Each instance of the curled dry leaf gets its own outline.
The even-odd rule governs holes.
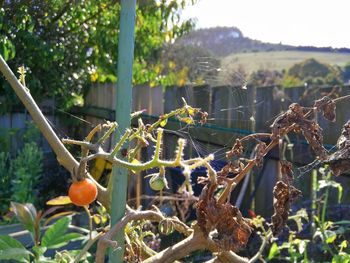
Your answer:
[[[238,208],[228,203],[219,204],[214,195],[216,189],[218,185],[213,184],[209,182],[203,190],[197,204],[197,215],[198,225],[203,232],[207,237],[214,229],[218,232],[212,238],[220,251],[226,251],[231,250],[236,252],[245,247],[251,234],[251,228],[248,219],[242,217],[242,215]]]
[[[235,175],[239,174],[242,170],[244,166],[242,162],[238,161],[237,161],[234,163],[230,162],[225,165],[218,173],[217,171],[218,180],[220,180],[226,178],[230,173],[235,176]]]
[[[266,153],[266,143],[263,142],[259,142],[256,146],[255,151],[255,155],[256,165],[259,167],[261,167],[263,163],[263,159]]]
[[[293,184],[294,178],[294,176],[292,168],[292,164],[290,162],[282,160],[280,162],[282,181],[289,185]]]
[[[240,139],[237,138],[234,145],[233,146],[230,151],[226,152],[226,157],[229,158],[236,157],[240,157],[242,154],[244,150],[244,148],[240,140]]]
[[[199,123],[202,125],[206,123],[208,118],[208,113],[204,111],[202,112],[200,112],[200,119]]]
[[[272,231],[274,236],[277,236],[281,231],[285,225],[288,219],[289,211],[291,203],[298,197],[302,194],[300,190],[296,189],[291,183],[293,182],[293,176],[292,167],[289,162],[285,161],[281,162],[281,166],[282,180],[277,182],[273,190],[274,199],[273,203],[274,209],[274,213],[271,219],[272,223]]]
[[[344,125],[339,138],[338,137],[337,146],[337,151],[330,155],[326,161],[324,163],[328,163],[333,173],[337,176],[347,171],[350,171],[350,121],[349,119],[345,125]]]
[[[272,139],[274,139],[278,138],[283,137],[285,130],[295,123],[300,121],[301,120],[305,119],[304,116],[304,109],[298,103],[294,103],[290,105],[288,110],[284,113],[277,117],[271,126],[272,130],[271,140]]]
[[[317,156],[322,160],[326,159],[327,157],[327,152],[325,148],[323,146],[323,140],[322,129],[316,122],[312,122],[300,127],[305,138],[314,151]]]
[[[294,125],[293,130],[296,132],[302,132],[305,138],[314,151],[317,156],[323,161],[327,156],[327,152],[323,146],[323,140],[322,129],[317,123],[306,118],[305,114],[304,116],[305,109],[298,104],[294,103],[289,106],[288,110],[277,118],[271,126],[272,130],[271,140],[283,137],[288,128]]]
[[[327,96],[324,96],[324,97],[320,99],[315,101],[314,106],[319,112],[321,112],[324,117],[325,118],[330,121],[333,122],[336,120],[336,105],[334,101]]]

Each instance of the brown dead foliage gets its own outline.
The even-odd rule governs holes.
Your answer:
[[[215,191],[218,185],[209,182],[204,188],[199,199],[197,206],[197,218],[198,224],[203,233],[207,236],[214,230],[218,231],[212,238],[220,251],[227,251],[231,250],[236,252],[245,247],[251,234],[251,228],[247,219],[243,218],[241,213],[238,208],[226,202],[222,204],[219,203],[215,197]]]
[[[314,107],[320,112],[321,112],[324,117],[325,118],[330,121],[333,122],[336,120],[336,106],[335,102],[328,97],[329,96],[324,96],[324,97],[314,102]]]
[[[224,178],[228,177],[230,173],[234,175],[236,175],[241,172],[242,168],[243,170],[244,165],[242,162],[238,161],[234,162],[230,162],[225,165],[221,170],[217,172],[218,180],[224,179]]]
[[[288,130],[292,127],[295,132],[302,132],[305,138],[314,151],[317,156],[322,160],[326,159],[327,153],[323,145],[323,141],[322,128],[314,121],[307,119],[305,112],[305,108],[301,106],[297,103],[292,103],[287,111],[275,119],[275,120],[271,126],[272,130],[271,138],[272,140],[283,137]]]
[[[325,163],[328,163],[333,173],[337,176],[347,171],[350,171],[350,121],[349,119],[345,125],[344,125],[339,138],[338,137],[337,146],[337,151],[330,155],[326,161]]]
[[[234,157],[240,157],[242,154],[244,150],[244,148],[240,140],[238,139],[236,139],[235,144],[233,146],[230,151],[226,152],[226,156],[228,159]]]
[[[287,222],[291,203],[298,197],[301,196],[302,193],[292,185],[294,178],[291,163],[285,161],[281,161],[281,168],[282,180],[277,182],[273,190],[274,199],[273,203],[274,209],[274,213],[271,219],[272,223],[272,231],[274,236],[277,236],[281,231]]]
[[[255,157],[256,165],[259,167],[261,167],[263,163],[263,159],[266,153],[266,143],[262,142],[260,142],[256,145],[255,152]]]

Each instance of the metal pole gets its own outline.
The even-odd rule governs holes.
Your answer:
[[[134,34],[136,10],[136,0],[121,0],[120,24],[120,28],[118,46],[118,77],[116,91],[116,103],[115,107],[116,115],[116,120],[119,125],[119,131],[124,132],[126,128],[130,127],[130,116],[132,104],[132,71],[134,52]],[[115,224],[124,216],[126,203],[128,171],[124,169],[113,167],[113,171],[111,205],[111,225]],[[119,263],[123,262],[124,248],[124,233],[122,232],[117,235],[116,240],[122,249],[114,251],[110,251],[109,256],[109,262],[114,263]],[[121,134],[117,134],[117,142],[120,138]]]

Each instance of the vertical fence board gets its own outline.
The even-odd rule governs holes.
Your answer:
[[[214,123],[220,126],[227,127],[230,122],[230,121],[228,117],[229,99],[229,88],[225,86],[220,86],[218,87],[213,87],[212,92],[212,113],[210,117],[214,119]]]
[[[150,109],[150,114],[155,115],[159,115],[164,114],[164,102],[163,87],[161,86],[156,86],[158,87],[154,87],[150,88],[150,100],[149,102],[151,106]]]
[[[277,110],[275,110],[273,98],[273,87],[269,87],[265,88],[257,88],[256,91],[256,99],[257,103],[256,108],[256,114],[255,118],[256,124],[256,132],[265,132],[270,130],[269,127],[272,123],[274,117],[278,114]]]

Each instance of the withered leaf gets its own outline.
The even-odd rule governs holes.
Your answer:
[[[271,139],[275,139],[283,136],[283,134],[288,127],[295,123],[299,120],[304,118],[303,113],[303,107],[296,103],[294,103],[290,105],[288,110],[284,113],[277,117],[271,126],[272,130],[272,132]]]
[[[216,229],[218,235],[212,238],[220,250],[225,251],[233,250],[235,253],[245,247],[251,234],[251,228],[247,219],[243,218],[241,213],[238,208],[229,203],[219,204],[214,195],[215,190],[217,186],[209,182],[204,188],[199,199],[197,206],[197,218],[198,224],[203,233],[208,236],[210,232]]]
[[[346,124],[343,126],[340,137],[338,138],[337,145],[337,151],[330,155],[326,161],[324,162],[328,164],[329,164],[330,167],[333,173],[337,176],[345,172],[350,171],[350,120],[348,120]]]
[[[295,199],[301,195],[301,191],[300,191],[293,186],[290,186],[282,181],[278,181],[275,186],[273,190],[274,200],[273,207],[274,205],[274,213],[271,219],[272,223],[272,231],[274,236],[277,236],[281,231],[287,222],[289,213],[290,205]]]
[[[281,168],[282,180],[277,182],[273,190],[274,199],[273,203],[274,209],[274,213],[271,219],[272,223],[272,231],[274,236],[277,236],[281,231],[285,225],[288,219],[289,211],[291,203],[298,197],[301,196],[302,193],[292,185],[294,178],[292,167],[291,163],[286,161],[281,161]]]
[[[324,96],[324,97],[320,99],[315,101],[314,106],[315,107],[316,107],[318,111],[320,111],[325,118],[330,121],[333,122],[336,120],[336,106],[335,102],[328,97],[329,96]]]
[[[263,159],[265,154],[266,154],[265,149],[266,151],[266,143],[262,142],[259,142],[256,146],[255,151],[255,155],[256,165],[259,167],[261,167],[263,163]]]
[[[226,152],[226,157],[229,158],[236,157],[240,157],[242,154],[244,150],[244,148],[240,140],[237,138],[234,145],[233,146],[230,151]]]
[[[293,125],[294,125],[294,132],[301,132],[312,148],[317,156],[322,160],[326,159],[327,153],[323,145],[323,141],[322,128],[315,122],[308,119],[304,115],[304,107],[301,107],[298,103],[294,103],[289,106],[288,112],[287,111],[275,119],[274,123],[271,125],[272,131],[271,139],[281,138],[284,134],[287,129]]]

